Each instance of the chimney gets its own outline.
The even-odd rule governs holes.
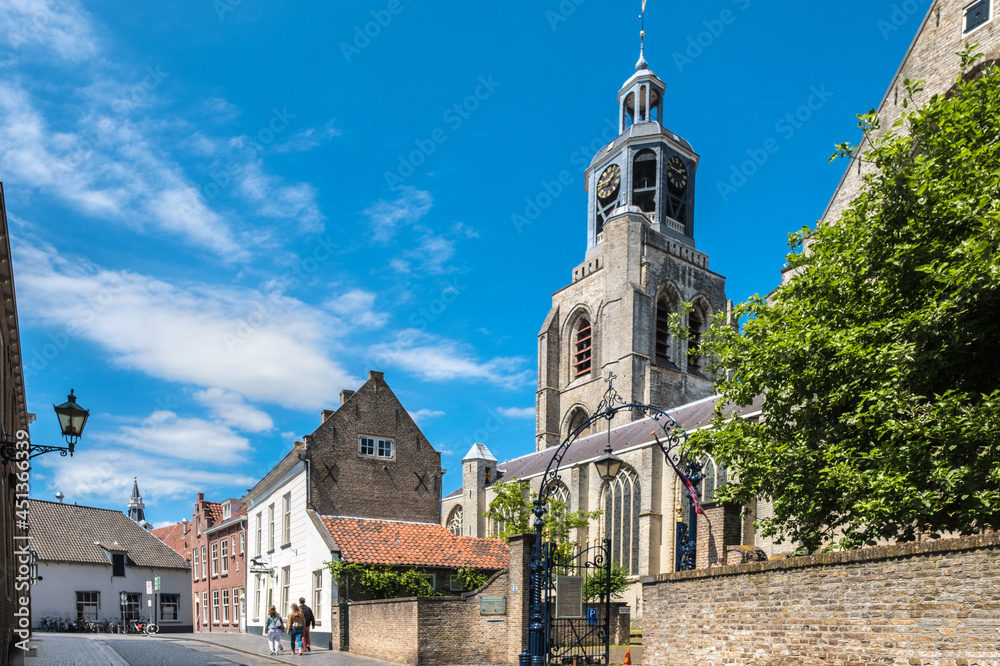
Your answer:
[[[189,527],[188,526],[188,520],[187,522],[186,518],[182,519],[182,535],[185,536],[187,535]]]
[[[321,423],[326,423],[324,422],[336,412],[333,410],[323,410],[321,416],[322,420]],[[342,405],[345,399],[342,394],[341,399],[341,403]]]
[[[354,390],[345,389],[340,392],[341,406],[345,404],[347,400],[355,394]]]
[[[203,502],[204,500],[204,493],[198,493],[197,496],[197,501],[199,502]]]
[[[384,373],[376,371],[369,371],[369,380],[377,380],[384,381]]]

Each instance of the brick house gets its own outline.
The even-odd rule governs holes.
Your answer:
[[[440,457],[386,383],[382,373],[373,371],[358,391],[343,390],[338,410],[323,410],[321,425],[296,445],[246,496],[250,556],[253,573],[248,578],[248,631],[260,634],[268,606],[276,605],[284,616],[291,602],[305,596],[317,617],[312,642],[339,646],[342,588],[332,578],[327,564],[336,558],[369,557],[363,553],[381,553],[385,556],[372,562],[427,566],[435,569],[435,585],[447,588],[450,581],[444,573],[454,568],[485,563],[494,565],[507,557],[498,544],[475,544],[475,540],[460,540],[464,546],[455,546],[455,537],[440,528],[442,474]]]
[[[222,502],[212,502],[204,499],[204,493],[198,493],[195,505],[191,560],[191,582],[195,631],[220,632],[239,632],[245,627],[244,617],[246,571],[246,507],[240,499],[228,499]]]
[[[162,541],[173,550],[184,557],[190,562],[191,560],[193,544],[192,531],[192,522],[184,519],[182,521],[171,525],[151,530],[151,533]]]

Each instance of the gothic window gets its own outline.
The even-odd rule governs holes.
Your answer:
[[[688,368],[693,371],[701,369],[700,343],[704,328],[704,319],[702,314],[696,310],[689,314],[688,359]]]
[[[611,560],[613,564],[618,564],[628,570],[630,575],[639,575],[639,518],[641,499],[641,490],[639,481],[634,471],[624,465],[612,482],[605,483],[601,505],[604,511],[604,532],[606,537],[611,539]]]
[[[662,295],[657,302],[656,315],[655,350],[656,361],[661,364],[666,364],[670,362],[670,330],[669,332],[670,315],[673,309],[666,295]]]
[[[592,328],[589,320],[585,317],[580,319],[576,329],[574,346],[573,365],[573,379],[589,374],[591,372],[592,358]]]
[[[573,411],[569,421],[567,437],[573,433],[588,417],[587,413],[582,408],[578,407]],[[582,438],[591,434],[591,429],[588,427],[579,433],[578,438]]]
[[[463,510],[461,506],[457,506],[452,511],[448,523],[448,530],[453,534],[461,537],[463,528]]]
[[[703,470],[705,477],[702,483],[702,499],[703,503],[707,503],[714,502],[714,496],[717,490],[727,483],[728,477],[727,471],[725,467],[716,464],[714,460],[705,455],[701,460]]]
[[[646,149],[639,152],[633,160],[633,197],[632,204],[639,207],[644,213],[653,213],[656,209],[656,190],[657,160],[656,153],[650,149]]]

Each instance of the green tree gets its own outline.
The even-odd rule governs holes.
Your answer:
[[[537,493],[531,493],[529,498],[529,485],[526,481],[512,480],[508,482],[498,481],[491,486],[497,496],[491,501],[488,511],[483,514],[501,528],[496,536],[506,541],[510,536],[533,531],[534,516],[533,511]],[[575,546],[569,539],[571,530],[584,527],[601,516],[602,511],[570,511],[566,502],[550,497],[547,504],[547,511],[543,518],[543,540],[557,544],[559,551],[557,561],[564,561],[572,556]]]
[[[486,584],[489,578],[484,572],[473,568],[465,567],[457,569],[456,576],[462,583],[464,590],[475,590]]]
[[[621,598],[630,585],[629,570],[618,564],[612,563],[611,567],[609,595],[611,600]],[[585,580],[583,590],[585,601],[592,601],[599,598],[605,588],[607,575],[604,569],[598,569],[588,574]]]
[[[718,412],[714,430],[697,433],[690,442],[737,472],[716,497],[743,503],[760,496],[774,502],[774,516],[760,521],[764,534],[801,542],[809,552],[834,544],[851,549],[883,539],[905,541],[946,532],[973,533],[1000,526],[1000,152],[1000,72],[993,65],[973,77],[963,76],[948,95],[936,95],[919,110],[911,103],[920,83],[907,81],[906,110],[894,127],[880,134],[880,117],[873,112],[858,117],[869,149],[842,144],[837,155],[859,159],[874,167],[860,192],[838,221],[791,235],[793,277],[766,300],[756,297],[736,308],[742,334],[718,321],[701,345],[714,360],[723,404],[748,405],[757,395],[765,395],[760,421],[726,420]],[[966,66],[977,58],[968,51],[960,53]]]

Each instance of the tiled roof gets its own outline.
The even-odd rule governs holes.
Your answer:
[[[611,448],[615,452],[654,442],[650,431],[663,432],[649,417],[612,429],[610,433]],[[715,396],[683,405],[667,411],[686,431],[690,432],[710,424],[719,396]],[[550,449],[499,463],[497,468],[503,472],[503,478],[526,478],[542,474],[555,452]],[[578,440],[570,446],[561,464],[564,468],[581,462],[599,457],[608,446],[608,432],[604,430]],[[759,411],[764,398],[758,397],[750,406],[736,410],[741,414],[752,414]],[[724,411],[727,415],[734,412],[730,405]]]
[[[65,562],[110,565],[110,561],[103,548],[126,551],[129,559],[135,566],[164,569],[190,569],[187,560],[119,511],[35,500],[31,500],[29,517],[31,544],[41,562]]]
[[[192,523],[189,521],[151,530],[151,533],[162,541],[173,550],[184,557],[187,558],[191,551],[192,535]],[[187,532],[185,535],[185,524],[187,528]]]
[[[509,566],[509,547],[500,540],[457,536],[439,525],[323,516],[323,523],[340,548],[341,556],[349,562],[455,568],[467,567],[498,570]]]
[[[203,513],[206,517],[206,527],[214,526],[223,520],[223,508],[222,503],[218,502],[204,501]]]

